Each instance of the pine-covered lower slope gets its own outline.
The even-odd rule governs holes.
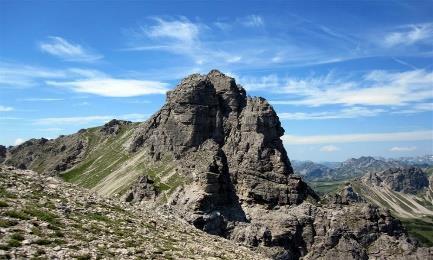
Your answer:
[[[0,258],[9,258],[22,259],[29,258],[104,259],[108,258],[121,259],[229,259],[264,259],[264,257],[252,252],[246,248],[219,237],[210,235],[198,230],[179,219],[172,214],[150,211],[143,206],[137,207],[113,199],[101,198],[72,184],[65,183],[55,177],[49,177],[27,170],[18,170],[12,167],[0,166]]]

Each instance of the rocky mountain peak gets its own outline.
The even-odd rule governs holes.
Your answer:
[[[113,119],[112,119],[103,126],[100,130],[102,132],[106,134],[113,134],[115,135],[119,133],[121,129],[122,126],[128,125],[132,123],[133,122],[128,121]]]
[[[218,148],[214,152],[222,155],[226,172],[220,174],[229,175],[237,194],[245,201],[265,203],[269,205],[301,203],[307,195],[307,185],[301,181],[291,176],[293,171],[280,138],[284,132],[278,117],[271,105],[265,99],[247,97],[244,89],[236,84],[235,80],[216,70],[213,70],[206,75],[193,74],[187,77],[172,91],[168,92],[166,105],[149,120],[142,125],[131,143],[131,151],[148,150],[154,159],[161,158],[162,153],[166,156],[171,154],[175,159],[180,160],[192,152],[199,152],[203,144],[208,141],[215,142]]]
[[[372,172],[363,177],[363,181],[370,183],[377,186],[383,186],[395,191],[399,192],[415,194],[420,191],[428,187],[429,183],[428,177],[423,172],[420,168],[414,167],[399,167],[395,168],[391,168],[387,170],[379,172]]]
[[[91,189],[102,196],[115,196],[139,207],[152,207],[155,211],[166,210],[182,218],[199,229],[208,233],[221,236],[255,248],[276,259],[315,259],[319,258],[330,259],[338,256],[342,259],[365,259],[369,256],[380,258],[384,256],[379,249],[395,250],[401,256],[418,254],[417,247],[408,241],[400,224],[380,209],[362,202],[351,187],[347,187],[340,196],[341,203],[319,204],[319,197],[301,178],[295,176],[281,138],[284,132],[276,112],[264,98],[247,96],[245,90],[233,79],[214,69],[206,75],[194,74],[183,79],[173,90],[168,92],[166,102],[160,110],[143,123],[132,123],[116,120],[111,121],[103,126],[82,130],[75,134],[51,140],[35,140],[7,150],[6,163],[45,173],[61,175],[64,179]],[[391,250],[392,255],[398,254]]]

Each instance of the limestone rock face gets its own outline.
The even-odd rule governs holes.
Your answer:
[[[87,140],[83,139],[78,134],[67,136],[62,136],[56,139],[50,140],[44,138],[38,139],[31,139],[18,146],[8,149],[8,154],[5,163],[16,167],[20,169],[40,169],[45,173],[51,175],[64,171],[72,167],[82,159],[86,150]]]
[[[186,164],[185,158],[189,158],[189,154],[205,149],[203,144],[210,140],[214,144],[210,150],[216,150],[224,158],[221,162],[222,166],[215,170],[221,175],[228,176],[233,190],[242,202],[262,204],[271,207],[281,205],[300,204],[309,194],[314,196],[314,192],[299,178],[295,177],[284,147],[280,138],[284,133],[276,113],[266,100],[262,98],[254,98],[246,97],[245,90],[235,83],[234,79],[215,70],[206,75],[195,74],[186,78],[172,91],[167,94],[167,103],[151,119],[144,123],[134,137],[130,147],[130,151],[147,150],[154,160],[159,160],[163,156],[171,155]],[[195,161],[193,167],[203,165],[203,162]]]
[[[364,259],[371,257],[383,258],[393,255],[391,245],[397,245],[408,250],[402,253],[395,253],[396,257],[416,256],[429,253],[430,248],[419,252],[416,244],[409,240],[399,221],[395,219],[386,211],[366,203],[348,186],[330,203],[320,200],[313,190],[299,177],[295,176],[281,139],[284,132],[276,112],[265,99],[248,97],[244,89],[236,83],[234,79],[215,70],[206,75],[195,74],[183,79],[176,88],[168,93],[165,105],[147,121],[139,124],[115,120],[109,122],[102,127],[80,130],[77,134],[52,140],[32,140],[8,150],[6,163],[47,173],[63,173],[77,183],[85,185],[104,195],[111,195],[123,192],[122,198],[138,207],[151,207],[156,211],[166,211],[185,220],[200,230],[232,240],[251,247],[275,259]],[[377,248],[383,248],[382,254]]]
[[[429,184],[430,190],[432,190],[433,192],[433,176],[432,174],[429,178]]]
[[[122,127],[122,126],[131,124],[131,122],[129,121],[119,120],[113,119],[104,125],[100,130],[101,132],[106,134],[109,135],[116,135],[121,131]]]
[[[160,111],[139,127],[132,138],[129,147],[131,153],[147,152],[154,161],[164,161],[166,157],[174,158],[174,171],[185,179],[185,184],[175,189],[167,198],[166,206],[200,229],[250,246],[276,259],[322,258],[327,259],[367,259],[371,253],[368,249],[376,240],[385,235],[394,242],[414,249],[406,254],[416,254],[416,247],[406,240],[406,234],[400,223],[387,212],[367,203],[348,185],[338,194],[334,203],[318,205],[318,197],[301,178],[294,176],[289,159],[280,138],[284,133],[277,115],[272,107],[265,99],[247,97],[243,88],[235,83],[234,79],[226,76],[218,71],[212,71],[206,75],[192,75],[186,78],[172,91],[167,94],[167,101]],[[132,193],[140,195],[140,186],[136,186]]]
[[[0,146],[0,163],[1,163],[5,160],[7,152],[7,148],[5,146],[1,145]]]
[[[429,186],[429,181],[427,176],[422,171],[422,170],[416,167],[410,167],[408,168],[392,168],[381,172],[368,174],[364,177],[363,177],[365,181],[370,182],[378,186],[382,185],[387,187],[392,190],[405,193],[415,194],[420,191]]]
[[[342,204],[346,205],[354,203],[365,202],[367,202],[366,201],[360,194],[356,193],[350,183],[347,183],[340,191],[334,194],[330,194],[326,196],[325,195],[326,199],[335,204]]]
[[[126,202],[134,202],[132,203],[140,202],[145,199],[150,200],[148,199],[153,199],[157,196],[159,195],[159,191],[155,188],[154,183],[154,181],[150,179],[146,176],[141,176],[137,184],[135,185],[134,189],[129,192],[125,199]]]

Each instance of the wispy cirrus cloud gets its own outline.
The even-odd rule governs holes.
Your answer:
[[[389,151],[394,152],[408,152],[415,151],[417,148],[414,146],[406,147],[402,147],[397,146],[390,148]]]
[[[334,145],[328,145],[324,146],[319,149],[321,152],[325,152],[329,153],[339,151],[340,149],[340,148]]]
[[[301,44],[288,35],[270,36],[262,30],[253,30],[252,34],[247,37],[241,37],[246,27],[257,28],[263,28],[266,20],[260,15],[248,15],[237,19],[212,22],[206,25],[200,21],[194,21],[184,17],[153,17],[150,22],[133,29],[127,31],[127,35],[130,39],[129,47],[123,50],[130,51],[162,51],[190,58],[195,64],[208,69],[212,67],[228,67],[236,65],[238,67],[268,67],[278,64],[302,65],[313,64],[318,64],[339,61],[350,57],[346,55],[333,55],[334,51],[324,51],[322,46],[317,46]],[[328,31],[320,30],[315,31],[314,35],[326,35],[335,50],[338,39],[334,36],[329,36],[329,31],[334,31],[328,28]],[[229,33],[233,37],[221,39],[221,30],[225,34]],[[319,27],[318,25],[308,24],[307,26]],[[300,30],[298,24],[295,29]]]
[[[61,117],[54,117],[40,118],[33,121],[33,124],[38,125],[84,125],[96,123],[103,123],[113,119],[129,120],[131,121],[140,122],[144,121],[150,117],[150,114],[132,113],[133,114],[113,115],[97,115],[83,116]]]
[[[312,113],[302,112],[282,112],[278,114],[279,118],[282,120],[316,120],[339,119],[344,119],[364,117],[370,117],[377,116],[387,111],[383,109],[371,109],[364,107],[352,107],[350,108],[344,108],[339,110],[333,111],[311,112]]]
[[[147,27],[141,26],[140,28],[142,32],[150,37],[155,38],[166,38],[179,41],[186,43],[192,43],[198,39],[199,34],[201,25],[190,22],[187,18],[182,18],[179,20],[165,20],[161,18],[154,18],[157,24]]]
[[[4,106],[0,105],[0,112],[7,112],[12,111],[15,109],[12,107],[8,106]]]
[[[168,84],[156,81],[137,80],[113,78],[92,78],[90,79],[83,79],[71,81],[46,81],[46,85],[61,87],[67,87],[76,92],[82,93],[86,93],[109,97],[130,97],[154,94],[165,94],[168,90]]]
[[[63,98],[22,98],[24,99],[19,99],[19,101],[32,102],[45,102],[58,101],[62,101],[65,99]]]
[[[370,142],[378,142],[401,141],[418,141],[433,140],[433,131],[422,131],[400,132],[376,133],[350,134],[328,135],[294,136],[296,135],[285,135],[281,138],[285,144],[293,145],[304,144],[320,144],[343,143]]]
[[[191,57],[195,64],[202,65],[212,61],[216,67],[218,63],[231,63],[240,61],[241,58],[237,55],[233,55],[221,49],[217,50],[209,46],[209,43],[204,42],[202,38],[204,32],[210,28],[204,24],[198,22],[194,22],[184,17],[172,19],[166,19],[159,17],[152,17],[153,24],[140,26],[138,29],[133,30],[133,35],[140,40],[125,50],[134,51],[160,51],[169,52],[178,55]],[[149,41],[143,41],[143,37]]]
[[[393,111],[393,113],[398,114],[412,114],[416,113],[423,112],[433,111],[433,103],[427,102],[425,103],[419,103],[408,106],[402,109],[399,109],[395,111]]]
[[[141,79],[130,77],[114,77],[99,70],[78,68],[69,68],[61,70],[43,67],[4,63],[0,63],[0,84],[13,87],[29,87],[40,84],[45,84],[49,86],[63,87],[79,93],[87,93],[101,96],[112,97],[129,97],[153,94],[165,94],[168,89],[168,84],[163,82]],[[25,98],[20,101],[59,101],[64,100],[61,98]]]
[[[60,58],[66,61],[81,62],[93,62],[103,58],[103,55],[95,53],[95,52],[88,49],[76,43],[70,42],[63,38],[58,36],[50,36],[46,40],[39,43],[40,50],[44,52]]]
[[[63,70],[54,69],[42,67],[23,64],[10,63],[0,62],[0,86],[23,87],[27,87],[32,86],[38,83],[38,80],[45,79],[51,79],[64,78],[67,76],[67,72]]]
[[[242,25],[249,27],[260,27],[264,26],[264,19],[262,16],[258,15],[249,15],[245,17],[239,19]]]
[[[406,105],[415,102],[422,102],[433,98],[433,93],[431,90],[431,85],[433,81],[433,72],[421,69],[400,72],[378,71],[372,71],[366,74],[358,81],[348,81],[335,78],[330,74],[320,77],[301,79],[287,79],[287,84],[276,91],[282,93],[290,94],[298,97],[291,100],[287,100],[273,101],[274,104],[284,104],[316,106],[336,104],[353,106],[353,105],[376,106],[395,106]]]
[[[367,72],[354,78],[346,75],[341,76],[333,71],[327,74],[297,78],[273,74],[256,77],[239,77],[239,81],[248,91],[264,91],[279,95],[279,99],[270,100],[270,104],[281,106],[279,117],[284,120],[316,120],[350,118],[369,117],[382,115],[386,113],[395,114],[408,114],[433,111],[433,93],[431,89],[433,82],[433,71],[422,69],[413,69],[399,72],[375,70]],[[281,105],[300,107],[316,108],[314,112],[299,111],[301,112],[285,112]],[[318,107],[323,108],[316,112]],[[331,111],[328,107],[332,107]]]
[[[384,37],[383,44],[386,47],[407,46],[422,42],[426,42],[430,44],[433,39],[433,23],[426,23],[422,24],[411,24],[402,26],[395,29],[396,31],[391,32],[387,33]]]

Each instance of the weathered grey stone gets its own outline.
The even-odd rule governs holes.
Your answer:
[[[369,182],[375,185],[380,186],[384,186],[394,191],[415,194],[429,186],[429,181],[427,175],[420,169],[416,167],[411,167],[405,168],[402,167],[398,168],[392,168],[384,171],[378,172],[372,172],[363,177],[364,181]]]
[[[122,127],[122,126],[131,124],[131,122],[129,121],[119,120],[113,119],[104,125],[100,130],[102,132],[109,135],[111,134],[116,135],[121,131]]]
[[[0,145],[0,163],[1,163],[5,160],[7,151],[7,148],[5,147],[6,146]]]
[[[133,159],[120,164],[121,172],[130,176],[141,176],[123,198],[136,204],[138,208],[152,206],[157,211],[167,211],[182,218],[197,228],[209,233],[221,236],[252,247],[276,259],[317,259],[365,259],[369,257],[384,257],[393,256],[391,246],[396,244],[409,250],[403,256],[425,256],[429,249],[419,250],[417,245],[409,240],[402,225],[386,211],[366,203],[353,190],[351,186],[347,186],[329,203],[323,202],[300,177],[295,176],[281,139],[284,132],[278,117],[271,105],[265,99],[247,97],[244,89],[231,78],[214,69],[207,75],[194,74],[186,78],[173,90],[167,93],[167,100],[163,107],[148,120],[122,131],[123,121],[111,121],[101,128],[85,130],[79,134],[52,140],[33,140],[8,150],[8,161],[12,164],[32,168],[38,167],[39,159],[49,155],[50,163],[41,168],[46,172],[63,172],[79,162],[84,157],[105,144],[108,139],[111,144],[121,139],[122,156]],[[180,178],[181,182],[169,186],[161,186],[162,180],[169,184],[172,177]],[[359,162],[368,166],[375,162],[367,157]],[[88,142],[88,134],[100,143],[94,146]],[[159,172],[147,164],[165,169]],[[372,249],[382,247],[385,254]],[[92,206],[92,200],[88,199],[85,205]],[[111,179],[103,178],[101,182],[107,183]],[[89,163],[99,160],[99,155]],[[106,175],[104,166],[104,171],[96,174]],[[136,163],[141,167],[131,167]],[[163,167],[165,163],[171,167]],[[122,132],[122,138],[117,137]]]

